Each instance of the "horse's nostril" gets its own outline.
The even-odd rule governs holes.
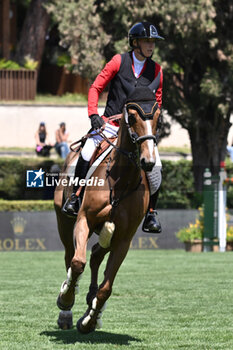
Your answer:
[[[144,171],[152,171],[153,168],[155,164],[154,162],[147,162],[144,157],[143,159],[142,157],[141,162],[141,166]]]

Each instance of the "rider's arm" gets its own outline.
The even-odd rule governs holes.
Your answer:
[[[163,79],[163,72],[161,66],[157,63],[156,62],[155,73],[155,79],[156,77],[160,72],[160,81],[159,86],[156,92],[156,99],[160,108],[161,108],[162,104],[162,95]]]
[[[114,77],[119,70],[120,69],[121,61],[121,55],[117,54],[108,62],[100,73],[96,78],[94,82],[91,86],[89,90],[88,97],[88,115],[90,116],[94,114],[98,114],[98,102],[100,93],[103,91],[108,84]]]

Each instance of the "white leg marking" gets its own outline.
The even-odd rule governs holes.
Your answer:
[[[110,245],[113,233],[114,233],[115,228],[115,224],[112,222],[110,222],[106,221],[103,226],[99,235],[99,243],[102,248],[108,248]]]
[[[72,280],[72,273],[71,268],[69,268],[67,274],[67,279],[63,282],[61,286],[60,293],[65,294],[66,294],[68,290]],[[78,294],[79,290],[79,280],[80,280],[82,275],[79,275],[79,276],[76,283],[75,289],[75,293]]]
[[[92,302],[92,307],[88,315],[83,319],[82,324],[84,326],[86,326],[91,319],[91,318],[96,310],[97,300],[97,298],[95,297]],[[102,321],[101,319],[103,311],[107,308],[106,307],[107,303],[105,301],[105,303],[99,312],[97,318],[96,329],[98,329],[102,328]]]
[[[150,161],[153,162],[155,161],[155,156],[153,156],[154,148],[154,141],[152,140],[147,140],[148,148],[150,156]],[[151,124],[150,120],[146,120],[147,130],[147,135],[153,135],[152,132]]]

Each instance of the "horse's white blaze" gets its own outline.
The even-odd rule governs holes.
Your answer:
[[[154,148],[154,141],[152,140],[146,140],[147,144],[148,144],[148,148],[150,157],[150,161],[153,162],[155,161],[153,154]],[[147,135],[153,135],[150,120],[146,120],[147,131]]]

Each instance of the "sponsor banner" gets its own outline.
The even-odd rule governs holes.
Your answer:
[[[58,232],[55,212],[51,211],[47,211],[43,212],[0,212],[0,251],[41,251],[64,250],[63,246],[60,240]],[[159,218],[161,222],[163,230],[162,234],[149,234],[142,232],[141,225],[139,227],[131,243],[131,249],[175,249],[184,247],[183,243],[179,242],[175,234],[182,227],[187,226],[190,222],[194,223],[198,214],[198,210],[177,210],[159,210]],[[98,236],[94,233],[88,243],[88,249],[91,249],[92,245],[98,241]]]

